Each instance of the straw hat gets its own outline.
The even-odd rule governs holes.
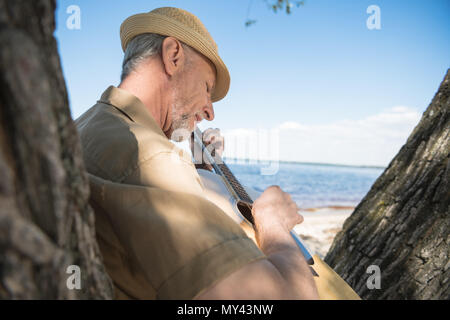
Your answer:
[[[195,49],[209,59],[216,66],[216,83],[214,91],[212,95],[212,101],[215,102],[220,100],[225,97],[229,89],[230,82],[230,78],[228,70],[218,53],[217,45],[201,21],[194,15],[184,10],[170,7],[162,7],[154,10],[148,13],[136,14],[126,19],[122,24],[120,29],[120,33],[122,48],[125,51],[128,44],[135,36],[145,33],[154,33],[166,36],[171,36]]]

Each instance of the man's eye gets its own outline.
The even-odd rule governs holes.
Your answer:
[[[206,83],[207,94],[208,92],[209,94],[210,90],[208,84]]]

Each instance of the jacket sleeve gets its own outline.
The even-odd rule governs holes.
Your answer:
[[[156,290],[158,299],[192,299],[203,290],[252,261],[266,257],[256,245],[232,219],[216,206],[203,197],[185,192],[170,191],[154,187],[132,185],[112,182],[90,175],[91,199],[105,210],[120,241],[133,260],[144,272],[146,278]]]

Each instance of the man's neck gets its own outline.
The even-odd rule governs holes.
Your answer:
[[[167,93],[160,81],[153,76],[144,74],[132,73],[125,79],[121,83],[118,87],[129,92],[138,98],[143,103],[164,133],[169,129],[169,111],[168,105],[164,98]]]

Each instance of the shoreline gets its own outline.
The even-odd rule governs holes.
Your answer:
[[[323,207],[303,209],[299,211],[304,218],[303,223],[294,227],[294,231],[300,236],[313,255],[316,254],[323,259],[327,253],[337,233],[341,231],[345,221],[354,211],[355,207],[337,206],[331,206],[329,207]]]
[[[343,210],[352,210],[352,211],[357,207],[353,206],[341,206],[337,205],[335,206],[327,206],[319,207],[305,208],[301,208],[300,211],[309,212],[316,212],[326,210],[338,210],[336,211]]]
[[[376,165],[369,165],[347,164],[332,163],[312,162],[297,161],[279,160],[266,160],[246,159],[242,158],[224,157],[223,160],[232,165],[234,164],[241,165],[252,164],[256,164],[256,165],[269,163],[276,162],[283,164],[296,164],[314,166],[342,167],[359,168],[366,169],[364,168],[373,169],[386,169],[388,166]]]

